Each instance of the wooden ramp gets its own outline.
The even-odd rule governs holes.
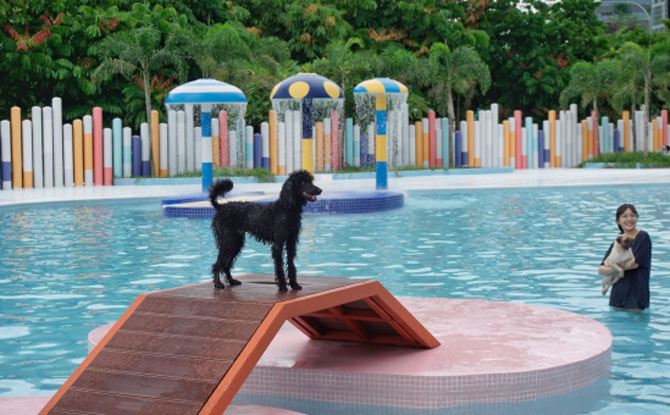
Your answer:
[[[271,275],[250,274],[241,277],[242,285],[219,290],[209,282],[141,295],[136,300],[42,410],[40,415],[183,415],[187,414],[222,415],[286,319],[312,339],[364,342],[406,347],[435,348],[439,343],[378,281],[315,277],[299,277],[304,290],[284,292],[277,291]]]

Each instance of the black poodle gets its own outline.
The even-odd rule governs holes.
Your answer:
[[[275,270],[275,278],[279,289],[286,292],[287,288],[283,266],[283,250],[286,249],[288,281],[292,289],[298,290],[302,288],[297,281],[297,273],[294,262],[301,224],[303,207],[308,202],[314,202],[322,190],[313,184],[314,176],[304,169],[290,174],[283,186],[278,200],[268,204],[261,204],[249,202],[230,202],[219,205],[217,198],[224,195],[233,188],[233,183],[229,178],[212,183],[209,194],[210,201],[216,212],[213,218],[212,227],[218,251],[218,257],[212,267],[213,281],[216,288],[225,288],[219,274],[224,271],[227,282],[231,285],[239,285],[240,281],[232,278],[230,271],[245,242],[245,233],[249,233],[260,242],[271,246]]]

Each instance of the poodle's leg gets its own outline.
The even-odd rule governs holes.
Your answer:
[[[215,288],[223,289],[226,286],[221,282],[220,277],[220,273],[222,270],[222,257],[221,253],[217,256],[217,260],[212,266],[212,268],[213,280]]]
[[[222,263],[223,270],[224,270],[227,282],[231,285],[239,285],[242,283],[238,280],[233,278],[230,271],[237,257],[243,248],[245,241],[244,233],[241,233],[234,231],[229,232],[225,247],[225,257]]]
[[[283,268],[283,244],[276,243],[272,245],[272,255],[274,262],[275,273],[275,277],[279,290],[283,291],[287,291],[287,288],[285,276]]]
[[[294,263],[294,260],[296,256],[296,240],[289,240],[286,245],[287,257],[287,265],[289,285],[290,285],[292,289],[299,290],[303,288],[297,281],[297,270]]]

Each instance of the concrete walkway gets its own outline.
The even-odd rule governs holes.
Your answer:
[[[432,175],[398,178],[389,176],[389,190],[438,189],[501,188],[556,186],[670,183],[670,169],[565,169],[520,170],[507,173],[477,174],[474,170],[472,174]],[[141,198],[163,198],[201,194],[201,187],[198,183],[187,185],[135,185],[64,188],[0,190],[0,206],[69,201]],[[373,190],[375,186],[375,179],[335,180],[332,174],[317,174],[315,183],[327,191],[360,190]],[[283,183],[240,183],[235,186],[236,191],[253,191],[278,192],[282,184]]]

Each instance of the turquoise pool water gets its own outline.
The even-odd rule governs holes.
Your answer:
[[[452,191],[409,191],[402,209],[376,214],[337,216],[305,216],[297,263],[300,274],[376,278],[395,295],[484,299],[542,305],[582,314],[605,324],[613,333],[612,370],[610,377],[558,404],[551,400],[511,406],[507,413],[542,404],[556,413],[631,414],[668,414],[670,405],[670,199],[665,185]],[[0,208],[0,396],[50,395],[58,388],[85,357],[88,331],[117,319],[138,294],[210,279],[209,269],[216,254],[208,220],[161,217],[159,200]],[[600,280],[595,271],[617,230],[613,219],[617,205],[633,201],[640,214],[638,226],[651,234],[653,245],[650,310],[638,313],[611,310],[600,292]],[[236,272],[273,272],[269,249],[250,239],[237,263]],[[374,408],[325,407],[317,411],[321,414],[376,412]],[[462,408],[445,413],[488,413],[486,408]],[[294,402],[295,409],[305,411],[306,403]]]

